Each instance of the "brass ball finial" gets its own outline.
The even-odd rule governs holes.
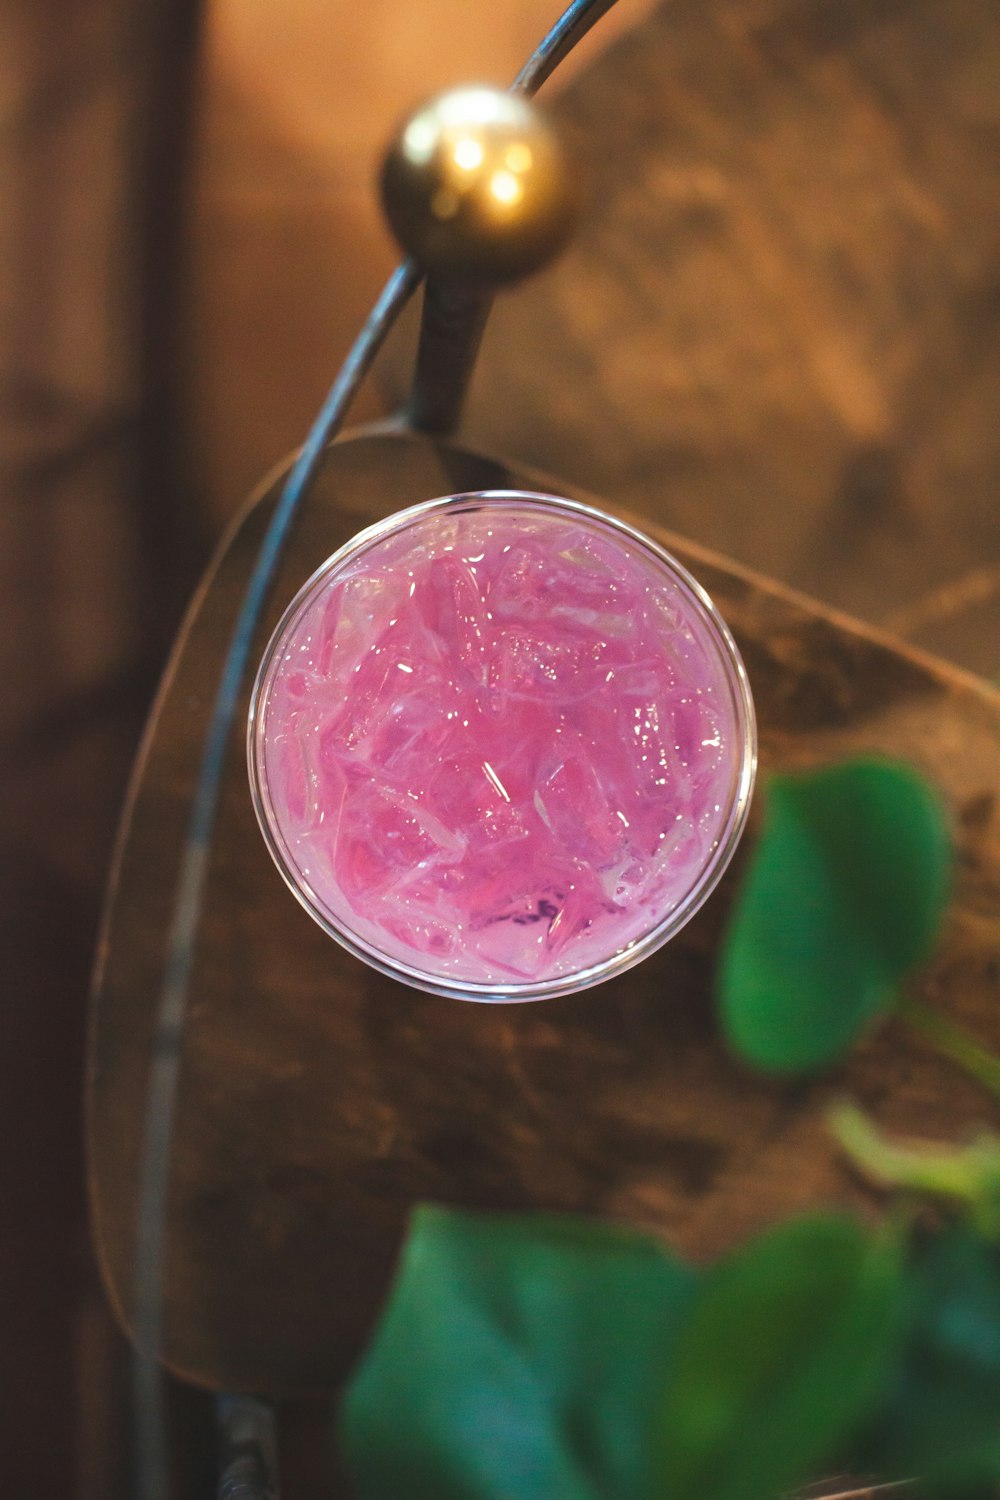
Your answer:
[[[529,101],[496,88],[476,85],[452,89],[427,101],[402,125],[387,152],[382,175],[382,194],[389,225],[402,247],[428,274],[444,279],[485,284],[514,280],[544,266],[566,242],[574,219],[574,201],[562,151],[552,127]]]

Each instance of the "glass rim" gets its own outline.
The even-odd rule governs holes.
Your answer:
[[[670,940],[708,899],[728,866],[747,822],[757,768],[756,718],[746,667],[730,630],[707,591],[680,561],[657,541],[626,521],[591,505],[548,493],[500,488],[452,494],[425,501],[393,513],[358,532],[322,562],[295,593],[273,631],[258,666],[251,693],[247,727],[247,761],[253,808],[268,850],[288,888],[315,922],[347,951],[382,974],[438,996],[487,1003],[525,1003],[562,996],[590,988],[632,968]],[[696,602],[724,668],[735,720],[738,765],[733,778],[728,810],[713,850],[688,891],[675,906],[643,934],[597,963],[548,978],[506,983],[452,979],[413,966],[382,951],[329,912],[298,867],[280,831],[269,791],[264,746],[270,669],[294,622],[304,613],[317,591],[338,569],[390,537],[434,514],[478,509],[488,504],[503,508],[556,509],[623,536],[667,571]]]

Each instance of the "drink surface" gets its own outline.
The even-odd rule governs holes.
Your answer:
[[[527,504],[491,502],[427,512],[315,579],[284,626],[260,687],[255,747],[263,800],[280,858],[320,916],[384,958],[445,982],[526,987],[592,968],[629,948],[683,904],[728,833],[743,760],[745,731],[718,630],[697,595],[653,552],[599,520]]]

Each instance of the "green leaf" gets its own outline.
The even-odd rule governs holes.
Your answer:
[[[948,896],[951,861],[947,819],[936,791],[907,766],[861,758],[808,775],[774,777],[770,783],[763,831],[737,899],[724,942],[719,979],[721,1018],[728,1041],[742,1058],[766,1072],[787,1073],[814,1070],[843,1056],[869,1021],[893,1005],[903,976],[927,956],[939,927]]]
[[[949,1486],[1000,1477],[1000,1253],[965,1226],[956,1226],[930,1239],[910,1276],[909,1330],[889,1398],[859,1455],[864,1469],[887,1479],[917,1477],[933,1486],[945,1481]]]
[[[878,1396],[898,1340],[900,1303],[899,1250],[896,1240],[868,1238],[854,1219],[838,1216],[817,1216],[799,1219],[766,1234],[714,1269],[678,1342],[660,1433],[661,1493],[665,1500],[771,1500],[788,1489],[816,1478],[818,1467],[840,1447]]]
[[[677,1329],[690,1308],[698,1284],[695,1273],[645,1236],[599,1223],[543,1216],[489,1217],[423,1207],[414,1216],[395,1284],[372,1345],[349,1388],[341,1412],[342,1437],[361,1500],[611,1500],[644,1500],[650,1493],[652,1432]]]

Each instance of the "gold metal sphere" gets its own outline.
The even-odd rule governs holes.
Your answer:
[[[493,87],[465,85],[426,101],[402,126],[388,149],[382,173],[382,194],[389,225],[402,247],[429,274],[442,279],[488,284],[514,280],[543,266],[564,246],[573,225],[574,202],[562,150],[551,126],[528,100]]]

